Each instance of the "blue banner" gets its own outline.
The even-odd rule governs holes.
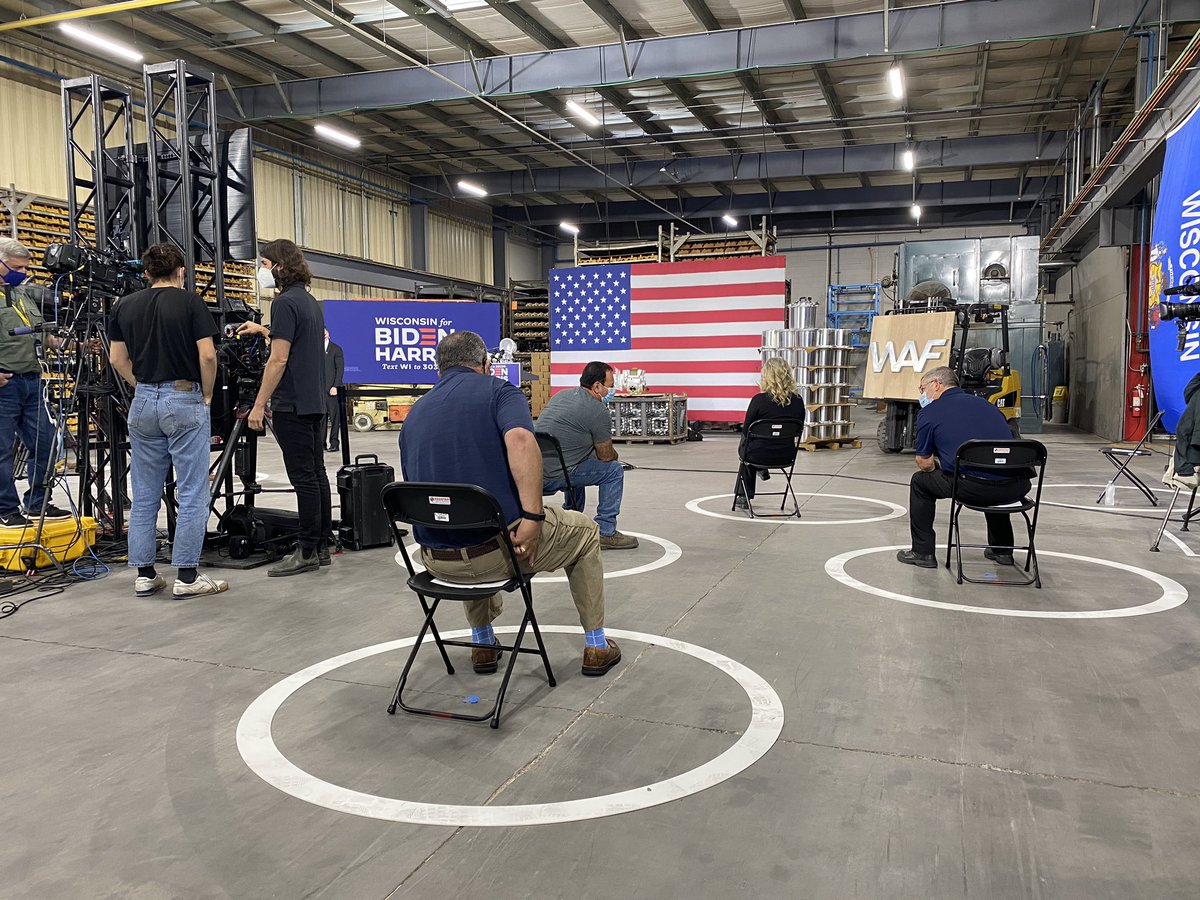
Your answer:
[[[436,345],[447,335],[456,331],[473,331],[480,335],[489,349],[496,349],[500,339],[500,307],[498,303],[394,300],[390,301],[326,300],[323,305],[326,325],[332,341],[343,348],[345,359],[344,382],[352,384],[402,384],[429,385],[437,382]]]
[[[1164,414],[1163,423],[1168,432],[1174,431],[1185,405],[1183,391],[1187,382],[1200,371],[1200,320],[1187,323],[1183,347],[1179,347],[1179,331],[1175,320],[1160,320],[1159,300],[1194,302],[1200,298],[1177,296],[1162,297],[1164,289],[1200,279],[1200,116],[1194,110],[1187,120],[1169,136],[1153,226],[1149,273],[1149,305],[1151,366],[1157,404]]]

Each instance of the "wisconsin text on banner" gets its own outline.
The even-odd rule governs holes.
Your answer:
[[[584,364],[597,359],[621,369],[636,367],[646,370],[650,392],[687,394],[689,418],[714,421],[741,421],[749,400],[758,392],[762,331],[783,326],[786,285],[783,256],[673,263],[596,266],[551,270],[551,381],[553,391],[575,386]]]

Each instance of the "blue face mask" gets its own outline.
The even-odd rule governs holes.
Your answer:
[[[602,400],[606,403],[611,402],[615,398],[616,392],[615,384],[614,386],[609,388],[606,394]]]
[[[926,407],[934,401],[923,391],[921,391],[919,397],[919,404],[922,409]]]
[[[9,269],[3,276],[4,283],[10,286],[19,286],[28,278],[26,273]]]

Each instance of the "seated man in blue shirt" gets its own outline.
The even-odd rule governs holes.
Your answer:
[[[925,374],[920,383],[922,408],[917,417],[916,462],[919,471],[913,475],[910,484],[909,511],[912,549],[899,551],[896,556],[900,562],[926,568],[936,568],[934,522],[937,500],[951,497],[957,450],[964,442],[976,439],[1010,440],[1012,436],[1008,423],[1000,410],[983,398],[968,394],[959,388],[956,373],[948,367],[939,367]],[[1020,501],[1030,490],[1029,478],[1009,478],[986,470],[970,471],[964,470],[964,478],[959,485],[959,498],[974,505],[999,505]],[[987,514],[988,547],[985,557],[1001,565],[1013,565],[1013,531],[1009,514]]]
[[[542,506],[542,461],[527,400],[518,388],[491,375],[487,348],[479,334],[463,331],[450,334],[436,348],[440,382],[414,405],[406,418],[400,440],[403,477],[408,481],[472,484],[487,490],[499,502],[510,528],[514,547],[525,572],[546,572],[564,568],[585,634],[583,675],[602,676],[620,660],[620,650],[604,633],[604,586],[598,529],[586,515]],[[472,541],[471,536],[416,527],[423,565],[434,575],[448,582],[466,584],[503,581],[511,577],[510,558],[498,539]],[[463,603],[475,643],[496,644],[492,623],[502,612],[502,595],[498,593],[487,600]],[[472,664],[477,675],[497,672],[500,650],[472,649]]]
[[[613,445],[610,413],[607,404],[615,393],[613,368],[604,362],[588,362],[581,374],[579,387],[563,390],[553,396],[538,418],[537,430],[554,436],[559,442],[570,476],[572,490],[566,494],[565,509],[583,512],[585,507],[585,486],[598,486],[597,512],[595,519],[600,531],[601,548],[605,550],[638,548],[639,540],[615,530],[623,496],[624,470]],[[543,493],[552,494],[567,487],[558,459],[545,459],[548,469],[544,473]]]

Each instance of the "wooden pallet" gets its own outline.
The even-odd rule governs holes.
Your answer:
[[[687,440],[687,434],[677,435],[626,436],[614,436],[611,442],[616,443],[676,444]]]
[[[841,439],[830,439],[801,442],[798,448],[808,452],[812,452],[821,449],[860,449],[862,445],[861,440],[857,438],[845,438]]]

